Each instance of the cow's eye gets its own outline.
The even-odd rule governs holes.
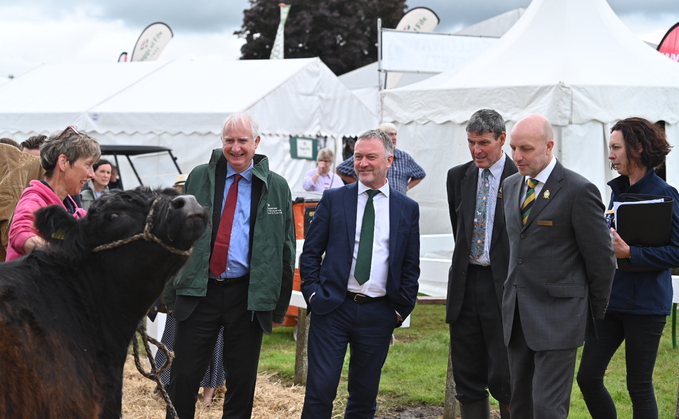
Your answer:
[[[107,218],[108,221],[114,221],[117,217],[118,219],[118,214],[116,213],[112,213],[108,215]]]

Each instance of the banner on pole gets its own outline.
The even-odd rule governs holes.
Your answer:
[[[421,32],[433,32],[440,21],[439,17],[431,9],[424,7],[417,7],[408,11],[400,20],[396,27],[396,31]],[[403,76],[403,73],[395,73],[387,73],[385,77],[385,88],[392,88],[396,87]]]
[[[280,11],[280,20],[276,36],[273,47],[271,52],[270,59],[284,59],[284,28],[289,12],[291,6],[283,3],[279,3]]]
[[[382,30],[382,59],[381,66],[384,71],[417,72],[439,73],[451,69],[472,59],[497,42],[499,38],[493,38],[446,34],[409,32],[394,30]]]
[[[677,23],[667,32],[660,43],[657,48],[658,51],[673,60],[679,62],[679,23]]]
[[[155,61],[166,46],[173,37],[173,33],[169,26],[161,22],[157,22],[148,26],[142,33],[136,43],[130,58],[130,61]]]

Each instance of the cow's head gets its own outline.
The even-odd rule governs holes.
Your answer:
[[[157,191],[142,187],[132,190],[104,195],[93,203],[84,219],[78,220],[58,206],[49,206],[35,212],[35,226],[41,236],[51,244],[46,249],[49,253],[58,252],[61,260],[69,264],[77,263],[92,252],[126,245],[118,241],[133,240],[156,241],[155,245],[185,256],[193,244],[204,232],[208,223],[207,212],[191,195],[179,195],[172,189]]]

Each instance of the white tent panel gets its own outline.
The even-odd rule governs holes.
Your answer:
[[[22,141],[28,136],[62,130],[68,125],[74,125],[98,139],[103,144],[133,144],[165,146],[171,148],[184,172],[208,160],[211,150],[221,146],[219,137],[221,124],[228,115],[235,112],[247,112],[259,119],[262,138],[258,152],[269,155],[271,169],[286,177],[292,189],[300,188],[305,172],[315,166],[315,161],[294,159],[290,155],[289,136],[317,137],[321,146],[331,147],[340,156],[342,136],[354,136],[377,125],[377,117],[356,98],[318,58],[307,59],[206,62],[190,61],[119,63],[84,65],[45,65],[0,88],[0,134]],[[170,158],[163,154],[156,156],[138,156],[132,158],[139,170],[144,184],[155,186],[170,186],[173,182],[176,170]],[[138,183],[125,158],[119,159],[125,187],[134,187]]]
[[[400,142],[405,140],[404,135],[416,135],[411,139],[416,145],[410,153],[428,172],[427,180],[444,183],[447,169],[470,158],[468,151],[446,166],[440,166],[438,154],[453,144],[467,144],[463,128],[472,114],[480,108],[494,108],[506,119],[508,132],[516,121],[531,113],[538,113],[547,117],[556,128],[557,156],[569,168],[581,173],[598,186],[605,201],[610,194],[606,182],[614,176],[609,167],[606,147],[610,126],[621,118],[640,116],[654,121],[665,120],[669,142],[675,146],[679,140],[679,66],[649,47],[626,28],[604,0],[534,0],[519,21],[493,46],[465,66],[408,86],[382,92],[382,119],[400,125]],[[422,208],[421,230],[426,233],[449,233],[449,229],[441,229],[430,221],[442,211],[429,204],[438,200],[438,205],[445,204],[435,195],[442,193],[440,188],[432,187],[414,192]],[[668,160],[667,169],[668,181],[677,183],[679,160],[674,151]],[[435,142],[440,149],[432,155],[419,151],[425,142]],[[440,130],[428,128],[425,138],[417,127],[432,125]],[[451,123],[463,130],[450,130]]]
[[[129,65],[121,63],[64,65],[43,65],[18,78],[0,86],[0,127],[10,132],[50,132],[72,124],[84,127],[84,111],[121,92],[130,85],[156,71],[167,63],[154,62]]]

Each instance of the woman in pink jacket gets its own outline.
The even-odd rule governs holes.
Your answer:
[[[37,209],[50,205],[59,205],[77,218],[81,218],[86,215],[86,211],[78,206],[70,195],[78,195],[83,185],[94,176],[92,165],[99,159],[101,152],[97,140],[87,135],[70,126],[62,132],[51,136],[42,146],[40,150],[40,157],[41,165],[45,170],[45,180],[32,180],[29,187],[25,189],[15,209],[9,232],[9,240],[6,261],[12,260],[29,253],[36,247],[44,245],[44,240],[35,233],[33,226],[34,218],[33,214]]]

